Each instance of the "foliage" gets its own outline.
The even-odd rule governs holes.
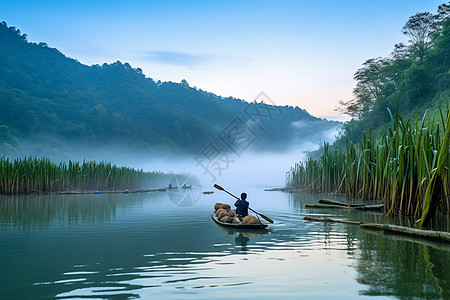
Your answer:
[[[434,107],[434,111],[438,113],[438,105],[446,106],[448,98],[444,99],[441,95],[447,93],[450,87],[450,17],[450,4],[441,4],[435,14],[427,12],[418,13],[410,17],[401,31],[408,37],[408,44],[396,44],[390,56],[367,59],[355,74],[356,86],[353,92],[355,98],[347,101],[341,100],[339,110],[351,116],[354,121],[344,125],[340,139],[336,143],[343,147],[347,138],[356,143],[365,129],[370,128],[376,132],[389,121],[386,108],[392,111],[398,108],[400,113],[406,117],[413,118],[416,112],[424,113],[427,108]]]
[[[445,133],[441,148],[440,148],[436,167],[433,172],[430,182],[428,184],[425,195],[423,209],[421,218],[415,223],[420,227],[429,227],[437,206],[439,205],[440,199],[446,198],[448,194],[448,185],[443,183],[448,182],[448,158],[450,139],[450,113],[447,117]],[[448,207],[449,201],[447,201],[447,211],[450,211],[450,207]]]
[[[444,172],[444,167],[448,167],[448,161],[442,158],[438,160],[438,153],[443,153],[440,157],[446,157],[448,146],[449,125],[441,114],[440,123],[433,119],[428,123],[425,114],[420,121],[417,115],[414,121],[409,120],[405,122],[397,112],[392,118],[392,124],[387,132],[375,138],[370,131],[367,137],[364,133],[361,141],[356,145],[347,140],[345,147],[338,147],[332,150],[329,145],[325,142],[323,154],[318,161],[311,158],[304,162],[297,163],[291,168],[287,181],[287,186],[317,192],[329,192],[346,194],[349,199],[380,200],[384,202],[388,214],[400,214],[418,216],[422,215],[425,192],[439,160],[440,180],[436,189],[448,191],[450,182]],[[433,199],[433,204],[445,212],[450,212],[450,203],[447,197],[442,197],[441,193]],[[427,123],[431,126],[426,127]]]
[[[190,87],[185,79],[180,83],[154,81],[145,77],[141,70],[119,61],[109,64],[87,66],[65,56],[56,49],[51,48],[45,43],[29,43],[25,34],[3,22],[0,26],[0,113],[0,125],[7,126],[11,135],[2,147],[0,153],[5,153],[7,143],[10,156],[19,157],[29,142],[41,149],[30,153],[41,156],[57,149],[70,153],[75,145],[83,145],[87,147],[124,145],[135,150],[180,153],[197,153],[212,140],[218,137],[221,131],[237,116],[250,125],[253,116],[246,113],[247,102],[232,98],[225,98]],[[267,108],[277,109],[283,116],[267,118],[264,128],[258,131],[258,140],[252,145],[260,149],[281,151],[287,149],[294,136],[320,140],[322,131],[338,126],[337,123],[315,118],[297,107],[277,107],[261,103],[252,103],[255,109],[267,114]],[[306,125],[301,129],[291,126],[296,121],[304,121]]]
[[[82,163],[69,161],[68,163],[62,162],[58,164],[51,162],[49,158],[36,158],[30,157],[11,161],[4,156],[0,158],[0,194],[19,194],[40,193],[73,190],[123,190],[127,189],[134,190],[151,187],[160,182],[162,178],[166,178],[167,183],[174,174],[165,174],[158,172],[146,172],[126,167],[118,167],[109,163],[104,162],[86,161]]]

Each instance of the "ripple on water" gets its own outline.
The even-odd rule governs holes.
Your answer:
[[[13,291],[14,296],[22,290],[11,286],[28,287],[27,296],[10,299],[28,299],[40,292],[35,298],[98,299],[256,299],[284,298],[288,299],[329,298],[338,299],[360,298],[366,287],[370,291],[386,292],[381,284],[392,280],[383,280],[383,272],[389,272],[391,279],[402,272],[403,256],[406,245],[411,253],[428,254],[413,257],[409,266],[425,276],[431,262],[434,266],[432,276],[438,277],[439,283],[447,287],[445,274],[447,249],[424,248],[415,241],[398,241],[384,235],[365,234],[348,225],[305,222],[302,218],[307,214],[342,219],[350,217],[343,212],[332,214],[326,210],[304,210],[304,200],[292,195],[284,199],[284,194],[272,193],[266,203],[262,192],[257,209],[276,221],[265,232],[247,232],[228,230],[218,226],[210,219],[210,210],[216,199],[201,201],[192,209],[175,207],[164,193],[159,194],[93,197],[73,196],[69,202],[59,197],[42,207],[50,207],[56,218],[47,220],[35,200],[27,218],[16,223],[20,225],[33,224],[20,231],[16,226],[13,233],[6,224],[0,240],[1,266],[11,271],[0,280],[1,291]],[[24,216],[22,208],[18,217]],[[403,281],[399,279],[396,284],[401,285]],[[380,281],[374,283],[372,276]],[[381,241],[384,247],[377,247]]]
[[[253,281],[243,280],[236,276],[236,264],[240,261],[248,261],[248,255],[233,255],[229,252],[168,252],[148,254],[142,256],[152,258],[148,265],[134,267],[132,271],[125,268],[109,268],[107,274],[103,274],[99,271],[68,271],[63,274],[67,276],[84,275],[105,275],[110,280],[103,280],[103,286],[89,286],[91,283],[84,287],[79,287],[71,291],[59,294],[56,298],[72,298],[93,296],[100,297],[118,296],[127,297],[143,297],[153,289],[157,288],[160,293],[167,295],[167,291],[175,289],[188,290],[200,290],[210,288],[233,288],[253,284]],[[259,255],[264,245],[274,243],[268,242],[261,245],[250,245],[252,256]],[[81,279],[71,279],[58,281],[52,283],[73,283]],[[222,243],[219,247],[226,247],[232,244]],[[82,279],[86,281],[87,277]]]

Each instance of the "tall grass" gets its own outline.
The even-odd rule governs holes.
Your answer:
[[[106,162],[84,161],[82,163],[69,161],[68,163],[64,162],[58,164],[51,162],[49,158],[35,158],[31,157],[27,158],[10,160],[4,156],[0,158],[0,194],[24,194],[40,192],[51,192],[71,190],[109,190],[132,189],[138,189],[150,186],[156,181],[167,175],[159,172],[146,172],[126,167],[119,167]]]
[[[364,134],[359,144],[352,144],[347,141],[346,147],[332,150],[328,143],[324,143],[324,151],[319,160],[309,159],[303,162],[297,163],[292,167],[287,177],[287,186],[315,192],[330,192],[344,194],[351,200],[355,199],[368,200],[383,200],[388,214],[400,214],[417,216],[421,214],[426,189],[437,163],[437,155],[441,148],[447,124],[444,114],[441,109],[440,122],[426,119],[426,113],[420,121],[417,115],[414,121],[409,120],[405,122],[398,114],[392,117],[392,125],[386,133],[376,137],[369,131],[368,135]],[[450,212],[450,205],[448,197],[444,196],[438,200],[440,209],[445,212]],[[448,163],[442,180],[443,190],[449,192]]]

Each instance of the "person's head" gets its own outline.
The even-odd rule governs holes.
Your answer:
[[[241,195],[241,199],[244,200],[246,200],[247,196],[247,194],[246,193],[242,193]]]

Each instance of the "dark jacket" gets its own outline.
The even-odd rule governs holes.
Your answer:
[[[236,213],[241,216],[244,217],[248,215],[248,212],[249,202],[248,202],[245,200],[237,200],[234,205],[235,205],[236,209]]]

